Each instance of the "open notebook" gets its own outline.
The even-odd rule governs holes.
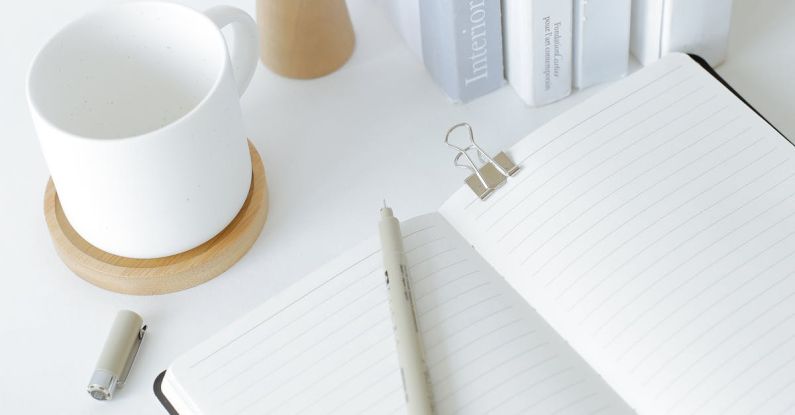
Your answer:
[[[484,203],[463,187],[438,212],[404,221],[402,226],[436,408],[439,414],[663,414],[795,413],[795,167],[793,146],[694,59],[675,53],[617,83],[523,139],[509,153],[524,169]],[[162,379],[162,392],[178,413],[225,414],[295,413],[405,413],[403,395],[378,244],[375,236],[318,270],[175,361]]]

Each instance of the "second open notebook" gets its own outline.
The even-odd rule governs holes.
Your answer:
[[[524,169],[484,203],[463,187],[437,212],[401,223],[437,413],[571,414],[674,413],[678,414],[785,413],[795,411],[795,216],[795,150],[780,134],[690,57],[676,53],[628,77],[531,134],[511,149],[510,156]],[[226,414],[285,413],[404,413],[403,395],[377,239],[372,238],[318,270],[173,362],[162,381],[162,392],[179,413]]]

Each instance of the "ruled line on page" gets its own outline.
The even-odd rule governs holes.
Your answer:
[[[596,397],[596,393],[590,393],[585,395],[580,398],[568,403],[561,407],[556,409],[552,413],[552,415],[555,415],[562,412],[581,404],[589,399]]]
[[[725,322],[727,317],[731,314],[725,317],[702,332],[672,355],[663,365],[653,372],[645,379],[640,382],[645,386],[655,379],[672,363],[680,356],[689,349],[706,335],[716,328],[720,323]],[[743,324],[736,328],[732,332],[725,336],[715,344],[719,345],[736,336],[751,325],[768,314],[772,310],[795,297],[795,290],[754,316],[750,321]],[[751,303],[749,302],[736,309],[731,313],[734,314]],[[795,313],[788,315],[788,318],[795,316]]]
[[[231,395],[221,399],[221,404],[227,404],[264,380],[268,379],[272,375],[281,369],[295,362],[297,358],[312,350],[331,336],[339,333],[334,332],[327,335],[320,340],[305,348],[296,355],[261,376],[259,376],[250,381],[247,386],[239,389]],[[363,329],[357,336],[361,337],[362,334],[388,322],[388,319],[380,319]],[[349,321],[352,322],[366,314],[377,307],[385,307],[387,303],[382,301],[363,311],[354,318]],[[327,352],[324,357],[339,349],[348,345],[347,343],[343,343],[340,347],[334,349],[330,352]],[[248,372],[252,366],[249,367],[239,374]]]
[[[666,159],[637,175],[631,180],[624,183],[620,186],[602,197],[588,207],[546,239],[535,249],[530,252],[522,259],[521,264],[524,264],[537,253],[546,246],[546,244],[571,226],[571,225],[591,211],[592,209],[623,189],[670,160]],[[605,219],[624,207],[628,205],[639,197],[654,189],[659,184],[681,172],[681,170],[677,170],[651,184],[631,198],[625,201],[597,220],[592,223],[582,234],[593,228]],[[566,208],[591,191],[587,190],[581,193],[560,209],[546,219],[529,233],[527,234],[512,248],[514,251],[531,237],[544,225],[556,217]],[[623,172],[623,169],[619,169],[590,188],[592,189],[601,184],[615,175]],[[721,166],[716,164],[712,169],[706,171],[693,179],[700,178]],[[655,205],[650,203],[646,208],[637,212],[636,215],[643,213],[647,209]],[[681,189],[677,189],[665,195],[667,196],[674,194]],[[542,268],[540,267],[532,273],[538,273]],[[632,164],[640,159],[637,158],[627,165]],[[657,202],[664,200],[665,197],[660,197]],[[740,136],[740,132],[737,136],[733,137],[730,141]],[[689,166],[684,166],[683,170]]]
[[[451,263],[447,264],[440,268],[432,271],[416,279],[417,283],[421,282],[427,278],[431,277],[439,273],[439,272],[467,262],[469,259],[463,258],[455,261]]]
[[[681,190],[677,188],[665,194],[654,202],[648,204],[629,219],[624,221],[617,227],[612,230],[609,234],[621,228],[638,215],[641,214],[658,203]],[[572,287],[578,283],[596,267],[610,256],[603,256],[601,260],[592,266],[587,270],[577,275],[574,279],[566,288],[559,292],[557,299],[559,299],[569,291]],[[701,158],[691,161],[688,165],[687,165],[668,174],[651,186],[649,186],[629,199],[631,201],[648,191],[661,182],[675,176],[688,167],[697,163]],[[619,209],[627,205],[628,202],[624,202],[618,207],[612,210],[607,214],[601,217],[591,226],[585,229],[589,230],[601,222]],[[568,266],[555,277],[559,278],[568,268]],[[590,252],[590,250],[597,246],[598,242],[587,249],[586,252]],[[711,171],[711,169],[702,173],[699,178]],[[712,167],[719,167],[721,163],[717,163]],[[611,254],[619,249],[620,246],[611,252]],[[642,251],[635,254],[636,256],[645,251]],[[551,283],[548,280],[547,284]]]
[[[683,137],[698,126],[705,123],[710,120],[715,116],[726,110],[725,106],[717,109],[705,117],[700,119],[692,125],[681,130],[672,137],[668,139],[662,139],[658,141],[657,145],[649,149],[631,161],[620,166],[616,171],[621,171],[641,160],[642,158],[654,153],[661,148],[664,148],[670,145],[671,141],[679,139]],[[711,135],[710,133],[693,142],[688,146],[660,161],[655,164],[654,168],[658,167],[671,160],[688,149],[694,146]],[[525,215],[499,237],[497,242],[501,242],[517,229],[516,228],[529,218],[536,211],[532,211]],[[662,129],[653,131],[649,136],[653,135],[660,131],[666,131]],[[525,199],[531,196],[534,193],[529,191]],[[646,174],[654,169],[645,170],[642,174]],[[517,207],[522,203],[521,201],[514,206]],[[545,182],[546,183],[550,182],[551,178]],[[512,253],[516,248],[511,248]],[[717,130],[712,132],[714,134]]]
[[[476,270],[469,271],[454,277],[452,279],[440,281],[444,284],[453,284],[462,280],[469,277],[473,278],[477,276],[481,271],[476,269]],[[425,299],[432,295],[438,292],[435,290],[428,290],[415,298],[415,303],[419,304]],[[429,279],[424,280],[429,283],[434,281]],[[419,284],[415,284],[415,287]]]
[[[623,119],[630,113],[645,108],[646,105],[659,98],[661,95],[655,95],[626,112],[621,114],[597,128],[585,134],[580,138],[568,144],[566,147],[547,157],[545,161],[533,164],[532,170],[518,177],[515,185],[505,191],[486,209],[474,218],[479,221],[483,215],[492,211],[497,207],[516,189],[529,185],[529,181],[539,172],[544,170],[551,163],[574,148],[583,146],[585,142],[589,141],[595,137],[598,132],[613,125],[618,121]],[[653,119],[678,102],[690,95],[690,92],[659,111],[655,111],[637,123],[605,140],[599,142],[593,151],[598,150],[613,141],[623,136],[630,130],[647,121]],[[487,226],[492,227],[498,223],[507,216],[530,196],[525,194],[520,201],[497,217]],[[583,159],[579,158],[572,161],[567,165],[560,168],[558,172],[569,170],[574,165]],[[671,92],[669,89],[662,94]],[[543,185],[533,187],[537,187],[543,186],[546,182]]]
[[[532,210],[525,215],[524,219],[518,222],[503,235],[500,239],[501,240],[508,236],[515,228],[525,220],[533,216],[538,210],[568,187],[576,184],[579,180],[598,168],[604,165],[627,150],[663,131],[668,125],[667,121],[647,134],[639,137],[601,161],[570,181]],[[636,163],[644,157],[654,152],[663,146],[670,145],[670,141],[663,141],[661,140],[659,144],[625,164],[603,178],[598,182],[590,186],[584,191],[564,205],[554,214],[546,218],[543,223],[537,226],[532,233],[526,234],[524,238],[512,248],[509,252],[515,251],[525,240],[529,238],[542,226],[554,218],[567,207],[579,200],[579,198],[597,188],[597,187],[620,174],[624,169]],[[621,189],[620,187],[605,195],[600,201],[605,200]],[[557,173],[540,185],[542,186],[558,177]],[[709,99],[695,106],[697,107],[707,104],[710,100]],[[582,160],[593,153],[584,153],[581,157]],[[684,112],[678,118],[689,115],[689,112]]]
[[[520,390],[516,393],[483,411],[486,413],[491,413],[500,407],[504,406],[518,397],[522,396],[534,387],[540,384],[558,376],[563,373],[568,372],[568,368],[564,370],[554,373],[536,384],[532,384],[527,387]],[[574,385],[578,385],[583,383],[585,379],[578,379],[573,383],[569,383],[563,388],[568,388]],[[521,409],[518,413],[523,413],[527,414],[533,411],[526,411],[535,405],[531,404]],[[581,398],[578,397],[570,403],[576,404],[579,403]],[[594,396],[594,394],[589,394],[589,396]]]
[[[447,253],[454,252],[456,248],[449,248],[444,250],[437,253],[434,253],[425,258],[415,262],[411,264],[408,268],[411,270],[417,267],[435,259]]]
[[[467,294],[471,293],[478,289],[483,288],[489,285],[491,283],[488,281],[484,281],[473,286],[465,289],[463,291],[459,292],[452,296],[427,308],[420,310],[419,315],[420,317],[426,315],[447,304],[451,302],[455,301],[459,299]]]
[[[516,412],[521,414],[526,413],[531,413],[531,409],[535,408],[542,403],[553,397],[558,395],[575,387],[583,384],[585,382],[584,378],[574,382],[557,389],[551,393],[522,408],[519,412]]]
[[[633,320],[623,327],[622,330],[614,335],[614,339],[622,334],[650,311],[679,291],[686,285],[693,281],[692,279],[685,279],[685,280],[665,293],[663,296],[639,313],[634,314]],[[728,272],[723,273],[713,284],[719,283],[736,271],[754,260],[765,252],[760,253],[748,259]],[[601,325],[597,331],[597,333],[615,318],[615,314]],[[769,269],[788,258],[782,257],[780,260],[770,265],[765,269]],[[681,305],[687,307],[695,296],[692,296]],[[698,292],[701,293],[709,289],[708,285]],[[710,264],[710,266],[716,264],[724,256]],[[706,267],[698,272],[706,271]],[[749,279],[746,283],[753,281]],[[613,340],[606,345],[609,346]],[[622,307],[622,310],[626,307]],[[770,246],[775,246],[775,244]]]
[[[795,378],[786,383],[782,386],[772,391],[764,398],[760,400],[761,402],[768,403],[772,402],[774,398],[778,396],[788,388],[792,387],[795,383]],[[763,405],[754,409],[752,413],[755,414],[760,412],[764,407]],[[778,412],[781,414],[793,408],[795,401],[793,401],[793,405],[788,406],[784,411]],[[753,386],[756,387],[762,383],[759,383]],[[791,396],[795,396],[795,394],[791,394]]]
[[[758,198],[754,198],[749,200],[745,203],[707,225],[688,238],[687,240],[691,240],[697,236],[701,235],[705,231],[724,220],[738,211],[754,202]],[[637,256],[639,253],[644,252],[649,248],[657,243],[664,238],[668,236],[671,232],[669,231],[656,239],[642,249],[637,253],[633,255],[633,257]],[[764,214],[767,210],[754,217],[754,219]],[[760,194],[760,196],[768,192],[767,191]],[[789,197],[782,200],[782,202],[790,198]],[[795,196],[794,192],[790,197]],[[678,225],[677,227],[673,229],[679,229]],[[748,223],[747,221],[744,225]]]
[[[668,210],[623,241],[606,254],[602,258],[595,266],[597,266],[616,252],[660,222],[668,217],[673,213],[704,195],[714,190],[715,185],[705,189],[694,196],[687,199],[675,207]],[[669,235],[696,218],[750,186],[786,162],[782,161],[755,178],[722,197],[684,220],[661,236],[655,242]],[[618,226],[612,229],[595,242],[568,261],[568,264],[553,277],[548,280],[544,285],[546,289],[585,255],[590,252],[615,233],[647,210],[648,207],[637,212],[624,221]],[[774,186],[759,194],[742,205],[743,207],[772,190],[795,174],[795,172]],[[556,298],[558,299],[576,284],[579,280],[574,280],[566,288],[562,290]],[[553,259],[557,257],[572,244],[570,242],[553,255]],[[572,239],[577,240],[590,230],[592,225]],[[726,176],[725,180],[733,179],[739,171]],[[543,266],[538,268],[538,273],[551,262],[549,259]],[[737,211],[739,207],[722,218],[722,219]]]
[[[588,121],[621,102],[637,93],[662,80],[679,70],[682,66],[677,66],[667,71],[656,78],[637,88],[607,105],[590,115],[579,121],[548,141],[544,144],[520,160],[515,164],[520,165],[550,144],[554,142],[561,137],[567,134]],[[479,199],[475,197],[464,208],[464,210],[468,210]]]
[[[364,368],[360,370],[340,381],[335,386],[325,393],[315,397],[315,399],[297,411],[299,413],[305,413],[308,409],[317,404],[325,398],[333,394],[339,393],[339,392],[343,385],[353,381],[359,376],[390,359],[396,359],[396,356],[390,350],[390,352],[377,359]],[[368,383],[372,385],[377,384],[386,379],[395,375],[394,368],[390,365],[386,371],[374,381]],[[339,405],[342,406],[359,396],[359,392],[366,393],[367,389],[363,390],[357,391]],[[273,410],[279,407],[271,409]]]
[[[478,316],[473,320],[467,319],[468,326],[471,327],[495,317],[502,317],[499,315],[511,309],[504,306],[486,314]],[[454,332],[449,338],[441,337],[439,341],[435,343],[430,343],[426,345],[426,350],[432,350],[437,347],[446,342],[452,340],[450,337],[456,336],[465,333],[464,329]],[[457,314],[450,314],[435,324],[424,329],[423,333],[427,333],[429,334],[442,325],[449,322],[449,320],[455,318]],[[478,301],[471,305],[471,307],[475,307],[493,300],[500,298],[501,294],[494,294],[484,299]]]
[[[689,398],[696,388],[702,385],[705,380],[715,375],[719,370],[724,369],[726,364],[735,359],[744,352],[746,352],[753,346],[757,344],[759,339],[763,338],[774,331],[780,329],[780,325],[775,325],[761,335],[753,339],[742,348],[723,360],[720,365],[703,375],[699,380],[695,381],[693,386],[677,399],[667,410],[670,411],[682,404],[685,399]],[[722,380],[722,385],[710,395],[698,406],[690,413],[696,413],[705,406],[721,392],[740,377],[755,367],[764,360],[770,358],[773,354],[792,341],[795,337],[795,332],[785,340],[780,342],[774,347],[758,356],[756,360],[746,366],[738,373],[731,377]],[[792,356],[785,364],[795,360],[795,356]],[[670,389],[670,385],[666,385],[665,390]]]
[[[682,261],[679,261],[672,269],[668,271],[662,276],[654,280],[651,284],[655,284],[666,276],[670,275],[685,264],[697,257],[707,250],[716,245],[727,237],[733,234],[752,220],[760,216],[760,214],[739,227],[737,227],[718,238],[713,240],[710,244],[700,249]],[[769,230],[793,216],[795,216],[795,211],[792,214],[780,220],[761,231],[748,238],[741,244],[733,248],[727,253],[712,262],[706,267],[698,272],[703,272],[703,270],[719,262],[757,238]],[[611,298],[620,290],[627,286],[627,284],[658,263],[671,252],[680,247],[674,247],[641,271],[632,275],[629,280],[612,291],[605,298]],[[605,304],[604,299],[591,309],[590,313],[593,313]],[[580,321],[580,325],[592,315],[587,313]],[[694,236],[685,241],[685,243],[691,240]],[[647,288],[642,292],[646,292]],[[698,273],[693,276],[699,275]]]
[[[639,292],[635,298],[639,298],[662,281],[662,278],[671,274],[685,264],[688,261],[684,261],[673,269],[667,272],[661,277],[655,280],[640,292]],[[607,320],[603,321],[601,326],[597,327],[593,334],[597,334],[608,324],[622,311],[628,306],[635,303],[631,301],[610,316]],[[607,297],[609,297],[622,290],[630,283],[634,280],[630,279],[615,290]],[[747,167],[755,163],[772,152],[771,150],[750,163]],[[647,270],[661,261],[659,260],[653,263],[643,271]],[[683,244],[692,240],[696,236],[694,236],[684,241]],[[594,310],[595,310],[602,306],[604,302],[600,302]],[[636,253],[632,258],[638,257]]]
[[[569,367],[557,371],[533,382],[527,386],[526,390],[529,390],[537,386],[549,381],[554,378],[562,375],[571,371],[573,369]],[[463,409],[483,396],[495,390],[503,385],[503,383],[498,383],[490,388],[482,391],[461,405],[456,408],[458,409]],[[525,368],[515,373],[515,376],[519,376],[526,373],[530,373],[532,369]]]
[[[193,363],[188,367],[193,368],[202,363],[217,353],[248,334],[276,316],[281,312],[293,305],[299,302],[339,276],[343,274],[352,268],[366,261],[380,252],[380,250],[371,253],[353,264],[335,274],[320,284],[305,293],[300,297],[265,319],[258,322],[248,329],[231,339],[223,345]]]
[[[790,272],[772,283],[766,288],[760,292],[749,298],[741,305],[734,308],[732,312],[724,315],[722,319],[712,324],[708,329],[711,330],[735,315],[748,305],[773,289],[779,284],[786,281],[795,274]],[[659,344],[637,361],[631,371],[631,373],[635,373],[639,367],[645,363],[651,355],[652,355],[678,337],[675,334]],[[684,329],[692,325],[697,320],[703,316],[708,309],[703,311],[696,313],[680,327]],[[709,332],[705,329],[699,336],[691,341],[691,344],[699,340]],[[725,300],[726,297],[722,297],[721,300]]]
[[[480,334],[476,337],[458,346],[454,349],[447,350],[443,357],[428,364],[431,368],[435,367],[447,361],[458,353],[470,347],[507,327],[512,326],[521,321],[518,319],[513,319],[494,328],[486,332]],[[534,333],[536,330],[532,330],[528,333]],[[431,350],[425,350],[430,352]]]
[[[672,176],[680,173],[686,169],[697,164],[706,157],[712,154],[712,152],[728,143],[727,141],[722,141],[717,146],[702,154],[696,159],[691,161],[684,166],[676,170],[666,177],[666,179]],[[589,289],[569,306],[569,311],[577,307],[586,299],[605,283],[611,276],[606,276]],[[713,167],[718,166],[723,162],[725,162],[737,155],[739,152],[729,157],[725,158],[720,162],[715,164]],[[708,170],[703,172],[694,178],[700,178],[700,177],[712,170]],[[636,256],[632,256],[625,261],[626,264],[632,261]],[[653,185],[646,188],[644,191],[647,191],[657,185]],[[687,184],[692,181],[686,180]]]
[[[308,309],[298,316],[290,319],[283,325],[277,329],[273,330],[274,333],[279,333],[294,324],[302,318],[316,311],[320,306],[324,305],[329,301],[333,299],[338,295],[350,289],[355,285],[360,284],[364,281],[364,277],[372,274],[379,268],[373,268],[352,281],[324,299],[313,308]],[[271,336],[267,336],[256,342],[246,349],[232,356],[204,374],[198,379],[204,380],[215,374],[220,370],[227,367],[235,361],[248,355],[248,353],[262,345],[265,342],[271,339]],[[370,284],[373,286],[353,301],[363,298],[371,293],[376,289],[382,285]],[[318,325],[314,325],[306,329],[303,334],[307,333]],[[338,308],[333,314],[343,310]],[[294,337],[293,341],[298,339]]]
[[[538,342],[507,358],[485,371],[478,373],[478,375],[469,379],[457,389],[454,389],[438,398],[436,401],[442,403],[453,397],[462,390],[489,373],[489,371],[498,369],[512,362],[521,356],[533,351],[543,348],[550,343],[544,342]],[[530,366],[518,369],[520,371],[511,371],[510,376],[506,377],[493,387],[482,391],[480,394],[470,398],[457,408],[460,409],[468,403],[472,402],[494,389],[502,385],[506,382],[520,374],[526,373],[541,366],[543,364],[538,362],[533,362]],[[469,360],[469,364],[476,361],[482,357],[530,335],[530,333],[525,333],[515,337],[508,342],[496,345],[492,348]],[[447,376],[440,379],[434,379],[434,383],[443,383],[450,380],[455,373],[451,373]],[[547,379],[543,379],[528,386],[533,387]],[[545,358],[543,363],[547,363],[553,360]],[[570,368],[565,370],[572,370]]]
[[[731,276],[739,269],[749,264],[752,260],[757,258],[757,255],[753,258],[745,261],[728,272],[723,273],[719,278],[688,297],[665,316],[656,324],[648,330],[652,331],[678,311],[692,304],[699,296],[707,291],[714,285],[722,282],[727,278]],[[617,333],[613,337],[605,346],[606,348],[612,345],[614,341],[635,324],[652,309],[658,306],[676,292],[692,281],[691,279],[686,279],[664,295],[654,303],[633,317],[632,321],[626,325]],[[768,271],[782,263],[792,255],[795,255],[795,249],[793,251],[782,257],[745,281],[739,286],[723,296],[718,298],[698,314],[702,314],[754,281]],[[642,335],[637,341],[633,343],[620,354],[623,355],[629,352],[638,342],[644,340]]]
[[[751,392],[760,387],[763,383],[755,383],[742,392],[733,394],[735,398],[722,406],[725,408],[732,408],[739,402],[751,394]],[[789,367],[795,360],[795,355],[789,358],[789,359],[774,366],[773,370],[767,372],[759,377],[763,379],[770,379],[779,372],[786,370],[793,370]],[[794,384],[795,384],[795,379],[793,379],[783,385],[782,389]],[[760,401],[765,402],[771,398],[763,399]],[[736,376],[732,382],[738,379]],[[727,411],[724,409],[721,412]],[[774,394],[776,393],[774,389]]]
[[[665,315],[654,325],[645,331],[636,341],[631,344],[623,351],[619,355],[618,361],[624,359],[640,342],[644,340],[655,330],[662,324],[683,310],[695,301],[700,296],[708,291],[712,285],[708,285],[689,297],[684,304],[674,308]],[[686,329],[706,313],[725,300],[761,277],[771,269],[785,261],[788,257],[782,257],[780,260],[755,274],[730,292],[723,296],[718,298],[698,312],[689,320],[680,326],[680,330]],[[762,295],[775,287],[779,284],[788,280],[792,275],[788,274],[770,284],[766,289],[749,299],[751,301]],[[717,283],[730,275],[728,273],[714,283]]]
[[[270,407],[267,409],[269,413],[278,413],[277,411],[290,403],[292,398],[297,398],[301,395],[310,391],[312,387],[325,380],[332,374],[353,361],[361,358],[360,354],[354,354],[337,366],[331,369],[322,374],[316,375],[314,381],[304,385],[301,390],[284,399],[282,403],[274,407]],[[364,373],[383,363],[388,359],[395,359],[393,351],[389,349],[389,353],[380,355],[370,362],[363,368],[351,375],[346,379],[338,380],[337,387],[358,377]],[[243,412],[254,405],[277,392],[281,388],[277,387],[269,390],[267,393],[259,397],[247,407],[237,412],[239,413]],[[383,336],[371,343],[374,346],[387,340],[392,341],[392,335]],[[292,375],[293,376],[300,376],[314,367],[310,365],[303,370]],[[335,350],[323,356],[319,361],[338,351]],[[317,398],[318,400],[325,396],[329,396],[330,392]]]
[[[410,232],[404,235],[402,235],[402,237],[404,241],[409,238],[416,235],[420,234],[433,229],[436,226],[430,225],[429,226],[425,226],[418,229]]]
[[[623,202],[595,221],[578,235],[561,248],[545,262],[532,273],[537,274],[553,259],[570,246],[582,236],[624,207],[641,196],[654,189],[656,185],[672,177],[681,172],[677,170],[659,180],[629,199]],[[599,200],[587,208],[567,224],[562,227],[551,236],[547,238],[534,250],[522,260],[522,264],[526,263],[533,255],[542,249],[550,241],[565,230],[578,219],[582,217],[597,205],[615,192]],[[644,208],[638,210],[615,229],[611,231],[608,235],[671,196],[679,193],[682,189],[677,187],[651,203],[647,204]],[[717,163],[711,168],[694,177],[688,179],[690,183],[710,173],[723,165]],[[762,155],[740,170],[744,170],[774,151],[770,150],[769,152]],[[712,185],[712,187],[724,182],[741,172],[737,171]],[[741,154],[755,143],[752,143],[734,154],[737,156]],[[707,188],[696,196],[699,196],[712,189]],[[660,216],[655,222],[662,220],[663,216]],[[689,200],[695,199],[695,196]],[[550,280],[547,285],[552,281]]]
[[[244,351],[235,355],[219,366],[207,375],[200,378],[200,380],[204,380],[221,369],[228,368],[232,362],[245,357],[250,357],[249,353],[258,348],[266,341],[271,340],[270,335],[254,344]],[[380,284],[371,284],[371,287],[343,306],[331,312],[327,317],[331,317],[357,304],[359,301],[369,297],[375,291],[383,286]],[[273,354],[282,351],[288,346],[299,340],[306,335],[311,333],[324,323],[319,322],[304,328],[300,334],[294,336],[274,350],[270,350],[266,353]],[[245,370],[233,373],[225,377],[220,378],[216,385],[211,387],[209,391],[214,392],[218,390],[230,380],[243,374],[249,370],[253,369],[261,361],[248,366]],[[286,328],[294,323],[297,319],[289,319],[287,323],[273,333],[282,333]],[[301,316],[317,311],[317,308],[312,308],[306,313]],[[357,283],[362,280],[357,278]],[[340,290],[338,294],[345,290]],[[324,299],[323,303],[327,302]],[[329,299],[335,297],[331,296]]]
[[[677,66],[670,69],[656,78],[651,80],[647,83],[637,88],[626,95],[610,104],[604,106],[597,112],[574,124],[558,136],[549,141],[550,142],[569,132],[598,115],[614,106],[633,95],[657,83],[680,70],[682,66]],[[523,158],[520,162],[524,162],[535,154],[531,153]]]
[[[377,398],[367,407],[358,412],[360,414],[366,414],[373,413],[371,410],[383,404],[383,399],[388,396],[399,393],[402,397],[403,393],[402,392],[403,389],[402,384],[397,387],[388,391]],[[405,403],[401,400],[398,405],[386,411],[385,413],[395,413],[402,409],[405,407]],[[327,412],[328,415],[335,413],[349,403],[351,402],[347,400],[344,404],[332,409]]]
[[[593,149],[562,167],[546,181],[533,187],[537,189],[544,186],[554,179],[562,172],[570,170],[573,166],[608,144],[621,137],[636,127],[665,113],[664,112],[701,89],[697,88],[674,101],[670,104],[651,114],[607,139],[602,141]],[[651,98],[627,113],[622,114],[601,127],[584,135],[582,139],[574,142],[554,155],[550,156],[545,162],[538,165],[531,171],[521,177],[512,189],[528,184],[531,178],[553,161],[576,146],[580,146],[584,141],[595,137],[595,133],[617,121],[624,118],[627,114],[640,109],[646,104],[659,98],[659,96],[652,96]],[[495,218],[487,227],[492,228],[501,221],[528,199],[533,193],[527,194],[501,215]],[[583,175],[600,166],[614,156],[642,141],[654,135],[655,131],[636,139],[631,144],[599,164],[584,172]],[[501,199],[495,200],[490,209],[485,210],[474,220],[479,220],[482,216],[491,211],[505,199],[509,192],[504,192]],[[696,105],[695,109],[711,100],[711,98],[706,101]],[[684,112],[683,116],[688,114]],[[664,128],[665,124],[660,129]]]
[[[448,314],[439,321],[429,327],[421,327],[423,335],[429,333],[458,315],[458,313],[465,312],[470,312],[473,308],[478,312],[477,307],[488,303],[492,300],[500,297],[500,294],[493,294],[493,295],[477,301],[475,303],[469,304],[457,312]],[[498,313],[511,309],[511,306],[503,306],[483,317],[489,317]]]
[[[524,320],[513,307],[507,305],[506,300],[490,279],[485,278],[477,261],[458,262],[475,254],[469,246],[463,247],[456,239],[440,240],[438,236],[427,234],[427,238],[439,241],[409,258],[410,266],[414,266],[413,285],[418,322],[423,333],[424,350],[439,413],[448,413],[471,394],[470,390],[481,390],[498,382],[513,389],[564,364],[565,360],[552,361],[532,374],[526,374],[517,379],[514,375],[514,366],[522,367],[552,353],[548,342],[531,326],[520,324]],[[602,405],[602,400],[595,400],[591,406]],[[588,391],[597,390],[589,385]],[[580,396],[574,394],[572,400]]]
[[[441,241],[443,241],[446,239],[443,237],[438,237],[422,243],[415,246],[411,248],[406,250],[405,253],[407,256],[417,250],[425,248],[428,246]]]

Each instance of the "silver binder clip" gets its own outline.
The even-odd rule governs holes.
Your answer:
[[[446,134],[445,143],[458,152],[454,160],[454,166],[469,170],[472,174],[464,181],[481,200],[486,200],[494,191],[505,183],[508,177],[513,176],[521,169],[502,151],[492,158],[476,144],[471,126],[467,123],[460,123],[451,127]],[[452,132],[461,127],[466,127],[469,135],[469,144],[463,148],[450,143],[450,136]],[[480,168],[476,165],[469,153],[474,150],[480,163]]]

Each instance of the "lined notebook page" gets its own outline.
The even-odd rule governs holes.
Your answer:
[[[186,397],[183,406],[208,414],[300,413],[405,413],[403,395],[378,244],[373,239],[325,266],[175,362],[168,371],[164,386],[168,395]],[[630,413],[625,404],[506,284],[437,213],[402,223],[406,250],[438,413],[443,414],[521,413],[560,414]]]
[[[705,414],[795,413],[795,164],[791,145],[689,57],[677,53],[627,78],[524,139],[510,153],[525,169],[487,202],[476,201],[468,189],[459,190],[444,206],[441,212],[572,345],[587,359],[629,403],[643,413]]]
[[[632,412],[606,384],[538,315],[439,215],[435,214],[410,221],[402,226],[406,241],[406,249],[426,358],[432,382],[437,412],[441,414],[483,414],[488,413],[511,414],[627,414]]]

